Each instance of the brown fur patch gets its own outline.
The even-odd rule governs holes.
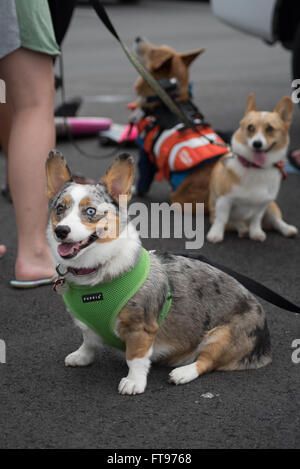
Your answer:
[[[210,193],[209,206],[211,221],[213,220],[214,212],[215,202],[217,198],[231,192],[233,185],[239,185],[241,182],[240,177],[231,169],[226,166],[226,160],[227,156],[224,156],[217,162],[214,168],[211,176],[210,185]]]
[[[68,195],[67,195],[63,197],[62,202],[64,204],[67,206],[70,206],[71,204],[71,197]]]
[[[126,360],[132,360],[136,358],[143,358],[152,346],[155,335],[158,329],[158,323],[146,323],[144,320],[144,311],[140,308],[129,308],[125,306],[120,312],[118,317],[120,321],[119,326],[119,332],[121,339],[125,341],[126,345]]]
[[[56,209],[52,209],[50,215],[52,223],[53,228],[54,230],[60,221],[61,221],[62,217],[58,215],[57,216]],[[71,203],[71,197],[67,195],[66,196],[62,198],[60,203],[66,207],[66,208],[70,207]]]
[[[194,171],[188,176],[184,180],[178,187],[176,191],[171,192],[170,197],[172,203],[178,202],[183,206],[184,203],[193,203],[193,212],[195,215],[195,203],[205,203],[205,213],[208,214],[209,190],[209,184],[211,175],[216,163],[209,163]]]
[[[199,375],[214,370],[220,369],[228,363],[231,362],[234,357],[231,351],[232,334],[229,326],[220,326],[213,329],[207,333],[204,340],[211,341],[213,342],[207,343],[201,351],[197,359],[196,364],[197,371]]]
[[[82,207],[87,207],[92,205],[92,203],[89,197],[85,197],[80,201],[79,205],[82,209]]]
[[[263,219],[262,224],[263,229],[268,230],[273,230],[273,225],[272,218],[282,219],[282,213],[279,207],[276,202],[272,201],[269,205],[267,209],[266,213]]]
[[[267,210],[268,212],[277,218],[282,219],[282,213],[280,209],[276,203],[274,201],[270,203]]]
[[[53,209],[50,213],[50,216],[52,224],[53,230],[55,229],[59,222],[59,221],[56,217],[55,212]]]

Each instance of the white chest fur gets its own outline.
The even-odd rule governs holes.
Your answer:
[[[236,159],[228,162],[228,166],[240,177],[240,184],[233,185],[231,192],[228,196],[230,197],[232,207],[230,217],[232,219],[247,220],[253,216],[257,210],[261,210],[264,206],[266,209],[270,202],[274,201],[277,197],[280,187],[282,176],[280,170],[273,166],[265,168],[259,168],[245,167]]]

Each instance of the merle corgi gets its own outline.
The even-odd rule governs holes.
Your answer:
[[[138,278],[140,283],[135,293],[122,292],[122,300],[110,325],[115,342],[123,344],[129,373],[119,383],[119,393],[130,395],[144,393],[147,383],[147,376],[152,362],[162,361],[175,368],[169,373],[169,380],[177,385],[187,383],[205,373],[217,370],[241,370],[262,367],[271,362],[270,341],[265,312],[256,298],[236,280],[217,269],[198,260],[164,252],[144,250],[135,227],[126,217],[124,206],[119,204],[120,196],[129,200],[134,176],[133,158],[126,154],[120,155],[96,185],[81,185],[74,182],[65,160],[59,152],[52,150],[46,162],[47,184],[47,193],[49,201],[49,221],[47,229],[47,237],[57,268],[65,283],[64,300],[69,291],[81,292],[78,297],[78,308],[91,305],[92,320],[79,320],[77,312],[74,319],[82,331],[83,343],[79,348],[65,358],[65,365],[70,367],[87,366],[95,360],[95,353],[106,341],[92,322],[102,318],[105,293],[110,282],[114,285],[139,267],[143,255],[147,261],[147,272],[140,270]],[[111,296],[112,302],[121,293],[112,291]],[[120,219],[117,230],[112,225]],[[162,317],[166,304],[168,312]],[[92,293],[82,294],[85,288]]]
[[[291,99],[287,97],[282,98],[272,112],[262,112],[257,110],[254,95],[250,94],[247,101],[245,114],[238,129],[232,137],[232,154],[224,157],[216,164],[211,175],[209,208],[212,225],[207,235],[207,239],[211,242],[215,243],[223,241],[225,229],[237,230],[240,237],[249,235],[252,240],[263,241],[267,238],[264,229],[272,229],[277,231],[285,237],[294,237],[298,231],[296,227],[288,224],[283,220],[281,212],[275,201],[277,197],[282,179],[286,177],[283,166],[289,142],[289,129],[292,118],[293,107]]]

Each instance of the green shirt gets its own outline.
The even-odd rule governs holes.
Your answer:
[[[22,47],[47,54],[53,56],[59,55],[60,51],[56,41],[48,0],[15,0],[16,10],[18,19],[20,39]]]
[[[125,350],[125,343],[115,334],[114,330],[116,318],[120,311],[139,289],[143,285],[149,274],[150,268],[150,260],[149,253],[143,248],[141,257],[138,263],[132,270],[109,282],[100,284],[93,286],[80,286],[68,282],[68,290],[63,296],[67,308],[81,321],[102,337],[103,341],[114,347]],[[158,321],[159,325],[171,307],[171,296],[169,291],[167,299]]]

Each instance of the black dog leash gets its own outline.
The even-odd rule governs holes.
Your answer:
[[[213,141],[201,133],[194,123],[179,107],[147,69],[143,66],[135,55],[127,47],[120,38],[109,18],[103,6],[99,0],[89,0],[100,19],[115,38],[117,39],[129,60],[138,72],[155,92],[161,100],[186,126],[191,128],[196,132],[207,139],[210,143],[224,147],[228,149],[228,146]],[[265,300],[281,308],[295,313],[300,314],[300,308],[275,292],[254,280],[231,269],[211,261],[204,256],[196,254],[181,252],[171,252],[171,254],[179,255],[184,257],[196,259],[211,265],[228,274],[237,280],[250,291]]]
[[[282,309],[295,313],[300,314],[300,307],[296,305],[267,287],[260,283],[223,265],[214,262],[210,260],[204,256],[196,253],[187,253],[184,251],[171,251],[170,254],[181,256],[194,259],[201,261],[218,269],[226,273],[234,278],[242,284],[246,288],[251,292],[256,295],[270,303]]]
[[[197,133],[206,139],[211,144],[224,147],[228,152],[229,148],[228,145],[216,142],[208,137],[199,130],[193,121],[180,108],[177,104],[161,85],[143,65],[138,59],[134,53],[130,51],[121,39],[107,14],[105,9],[99,0],[89,0],[90,3],[100,19],[110,32],[117,40],[119,42],[127,57],[137,71],[154,91],[164,104],[184,123],[187,128],[192,128]]]

